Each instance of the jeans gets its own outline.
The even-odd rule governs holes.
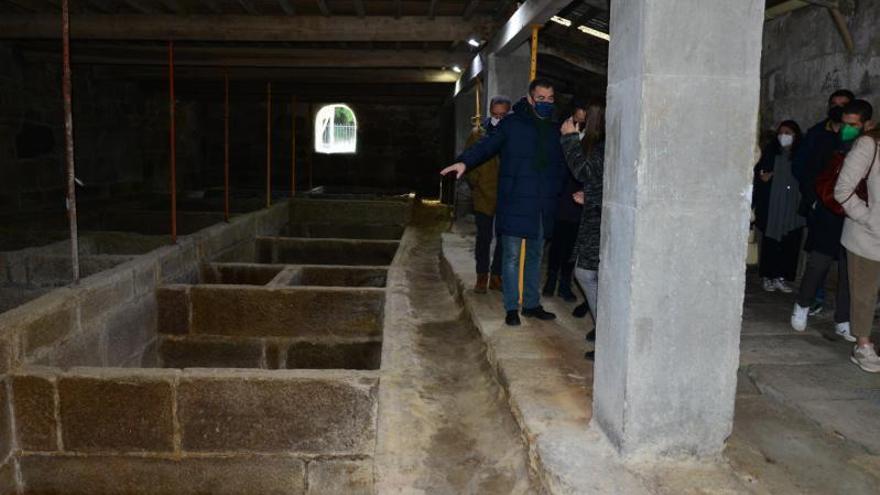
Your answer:
[[[594,323],[596,322],[597,314],[598,286],[598,271],[584,269],[579,267],[575,269],[575,277],[583,290],[593,317]]]
[[[511,236],[502,235],[501,240],[503,247],[502,279],[504,307],[507,312],[519,309],[519,269],[521,245],[523,238]],[[525,239],[526,243],[523,282],[523,309],[533,309],[540,306],[540,272],[544,241],[542,224],[540,224],[537,239]]]
[[[817,251],[811,251],[808,256],[797,299],[797,304],[802,307],[811,307],[818,290],[823,287],[828,272],[834,261],[832,257]],[[838,285],[836,290],[834,319],[836,323],[850,322],[850,286],[848,278],[847,261],[847,254],[841,246],[841,254],[838,261]]]
[[[847,256],[849,260],[849,281],[852,300],[851,305],[851,326],[852,334],[857,337],[867,338],[871,336],[874,315],[878,292],[880,288],[880,262],[865,258],[851,252],[847,251]]]
[[[494,216],[478,212],[474,212],[477,230],[475,251],[476,269],[476,274],[483,274],[490,273],[494,275],[501,275],[502,243],[498,238],[491,261],[491,273],[490,270],[490,257],[491,243],[494,236]]]

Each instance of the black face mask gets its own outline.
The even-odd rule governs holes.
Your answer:
[[[834,123],[842,123],[843,107],[835,106],[828,109],[828,118]]]

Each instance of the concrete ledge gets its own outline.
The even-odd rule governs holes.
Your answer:
[[[399,241],[338,239],[320,239],[273,237],[257,237],[256,242],[257,263],[286,264],[352,265],[390,265],[399,246]]]
[[[160,288],[158,293],[160,321],[159,332],[171,334],[193,334],[264,337],[323,337],[331,337],[381,336],[385,290],[378,288],[265,287],[222,285],[197,286],[172,286]]]

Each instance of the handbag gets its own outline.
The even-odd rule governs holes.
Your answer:
[[[842,202],[838,202],[834,197],[834,191],[841,171],[845,162],[846,154],[839,152],[835,152],[824,169],[820,172],[815,181],[815,190],[819,199],[826,208],[833,213],[839,216],[845,216],[845,211],[842,204],[847,202],[855,195],[868,204],[868,194],[867,181],[876,159],[879,144],[875,139],[875,150],[870,167],[865,175],[859,182],[850,195]]]

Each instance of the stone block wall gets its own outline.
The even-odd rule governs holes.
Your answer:
[[[804,130],[825,117],[828,95],[836,89],[849,88],[860,98],[866,99],[880,110],[880,32],[876,28],[876,22],[880,15],[880,3],[871,1],[857,1],[855,10],[847,19],[855,44],[855,54],[849,54],[826,9],[817,7],[804,8],[765,23],[764,27],[761,71],[762,79],[762,104],[761,123],[762,129],[769,129],[785,119],[795,119]]]
[[[378,375],[369,371],[346,371],[142,370],[75,368],[65,372],[52,368],[25,368],[12,375],[10,391],[16,396],[16,414],[28,420],[16,423],[20,452],[20,473],[24,493],[277,493],[281,494],[370,493],[372,485],[371,458],[375,447]],[[341,479],[348,483],[350,491],[335,491]],[[237,470],[237,477],[222,474],[223,468]],[[221,486],[211,475],[230,484]]]
[[[253,252],[254,236],[278,233],[288,222],[289,208],[281,202],[270,209],[234,218],[231,223],[216,225],[189,236],[180,237],[176,245],[163,247],[82,280],[78,286],[58,288],[38,298],[0,314],[0,414],[0,493],[15,485],[6,483],[22,464],[14,454],[22,445],[12,428],[14,383],[10,376],[16,375],[24,366],[43,365],[59,370],[55,374],[35,376],[21,386],[42,390],[63,370],[79,366],[114,367],[148,367],[156,365],[157,327],[157,287],[162,284],[198,281],[201,260],[209,260],[243,250]],[[44,431],[31,436],[40,442],[50,442],[52,437]],[[26,403],[39,404],[41,399],[37,397]],[[26,436],[37,430],[19,430]]]

